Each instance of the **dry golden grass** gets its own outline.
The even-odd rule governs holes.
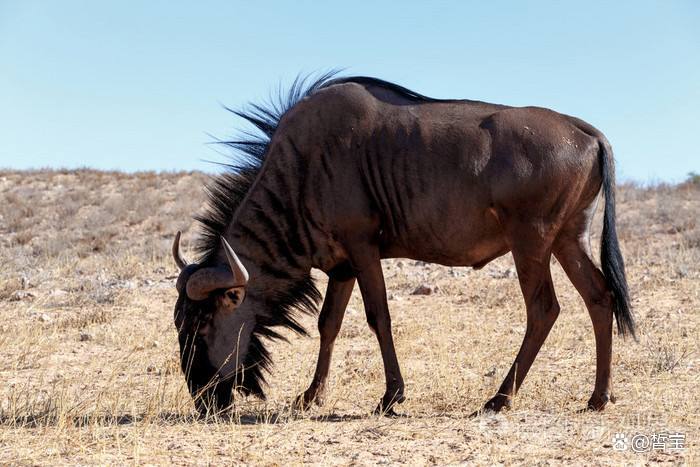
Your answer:
[[[383,391],[383,374],[377,342],[365,323],[361,299],[355,291],[336,349],[326,405],[300,414],[290,409],[291,400],[310,382],[319,341],[290,335],[291,344],[274,344],[275,371],[271,377],[267,403],[239,397],[231,417],[197,420],[179,368],[172,314],[175,268],[168,250],[175,230],[183,230],[185,252],[196,228],[190,217],[202,206],[204,174],[131,174],[79,171],[0,172],[0,448],[0,462],[25,464],[222,463],[278,464],[474,464],[605,464],[666,462],[697,465],[700,404],[698,398],[700,278],[700,188],[693,186],[621,187],[618,197],[619,226],[641,341],[615,339],[614,388],[619,400],[603,413],[577,413],[592,392],[594,372],[593,333],[585,307],[557,264],[552,266],[562,313],[509,413],[467,418],[495,392],[517,351],[524,331],[524,307],[509,255],[478,271],[395,260],[385,262],[397,350],[406,382],[407,401],[397,409],[408,416],[392,419],[369,415]],[[610,445],[616,433],[684,432],[687,438],[685,452],[616,452]],[[434,295],[414,296],[410,291],[424,283],[440,287]],[[305,319],[315,338],[315,322]]]

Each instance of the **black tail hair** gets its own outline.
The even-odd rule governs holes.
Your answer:
[[[604,209],[603,227],[601,243],[601,263],[606,285],[613,295],[613,309],[617,324],[618,333],[623,336],[629,334],[636,340],[635,322],[632,314],[623,258],[620,250],[616,231],[615,198],[615,185],[614,162],[611,149],[606,140],[599,142],[599,155],[602,174],[602,185],[605,204]]]

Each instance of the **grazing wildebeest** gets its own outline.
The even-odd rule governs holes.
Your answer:
[[[309,85],[297,79],[287,98],[272,107],[254,106],[247,112],[235,111],[263,133],[226,143],[248,157],[216,179],[209,188],[208,210],[197,218],[205,229],[198,245],[201,261],[188,265],[179,252],[179,232],[172,249],[180,270],[175,320],[179,335],[182,368],[199,410],[206,410],[206,400],[219,409],[230,404],[232,389],[264,397],[262,385],[271,360],[262,338],[280,338],[276,326],[304,333],[293,312],[313,312],[320,296],[309,274],[315,267],[330,277],[319,318],[320,348],[314,379],[297,401],[302,407],[322,400],[334,345],[355,280],[359,283],[368,324],[377,336],[385,369],[386,389],[377,410],[391,413],[393,404],[404,401],[404,384],[394,346],[380,259],[402,257],[452,266],[480,267],[511,251],[526,305],[527,325],[523,343],[497,394],[483,408],[498,411],[509,405],[560,312],[550,273],[550,258],[553,253],[586,303],[593,325],[596,345],[596,380],[587,408],[600,411],[611,398],[611,349],[614,314],[620,334],[635,334],[623,263],[615,229],[614,168],[611,147],[601,131],[578,119],[538,107],[517,108],[475,101],[433,99],[388,82],[368,77],[337,78],[327,75]],[[605,200],[600,271],[593,263],[589,242],[589,229],[601,188]]]

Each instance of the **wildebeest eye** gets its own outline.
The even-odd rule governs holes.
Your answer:
[[[228,299],[233,306],[236,307],[240,306],[243,302],[246,295],[244,287],[235,287],[229,289],[224,292],[224,296]]]

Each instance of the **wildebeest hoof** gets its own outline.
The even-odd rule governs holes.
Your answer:
[[[305,393],[300,393],[295,399],[293,405],[293,409],[298,410],[305,411],[309,409],[312,403],[312,401],[307,399]]]
[[[402,390],[398,390],[396,391],[387,391],[378,405],[375,410],[374,414],[387,416],[391,417],[395,417],[400,416],[394,412],[393,408],[395,404],[400,404],[405,401],[405,397]]]
[[[582,412],[589,411],[601,411],[604,409],[608,402],[615,403],[616,401],[614,395],[605,393],[606,394],[598,395],[594,393],[589,400],[585,409],[582,410]]]
[[[507,396],[502,394],[498,394],[487,402],[482,409],[474,412],[470,415],[470,419],[476,417],[486,413],[498,413],[502,410],[507,410],[511,408],[512,402],[511,398]]]
[[[394,411],[393,407],[387,409],[383,409],[381,402],[376,408],[373,413],[374,415],[383,416],[389,418],[405,418],[409,416],[405,414],[399,414]]]
[[[308,397],[304,391],[294,399],[294,403],[293,408],[297,410],[310,410],[311,406],[315,401],[313,397]]]
[[[394,407],[393,403],[389,408],[384,408],[383,402],[380,402],[372,414],[392,418],[402,418],[408,416],[404,414],[399,414],[395,412],[393,408]]]
[[[323,405],[324,400],[324,396],[322,392],[308,389],[306,391],[300,394],[295,398],[294,407],[299,410],[305,411],[311,408],[312,404],[315,404],[319,406]]]

